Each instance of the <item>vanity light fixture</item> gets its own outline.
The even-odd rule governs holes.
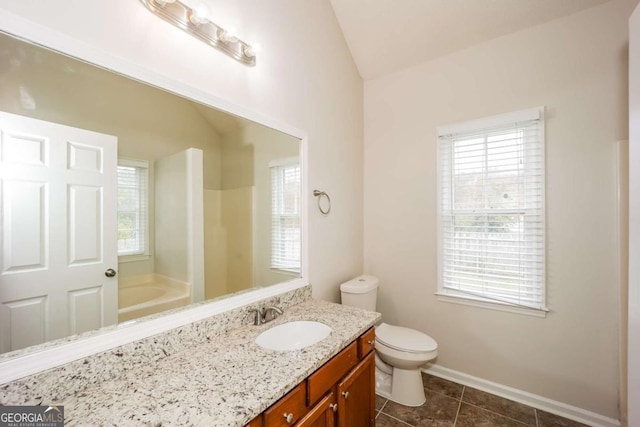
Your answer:
[[[238,37],[236,35],[236,29],[232,27],[226,30],[219,30],[217,34],[219,40],[223,42],[224,43],[235,43],[238,41]]]
[[[254,66],[256,61],[257,46],[252,46],[238,39],[233,28],[225,29],[209,20],[209,11],[204,2],[193,8],[188,6],[179,0],[140,0],[151,12],[197,38],[218,49],[240,62],[247,65]]]

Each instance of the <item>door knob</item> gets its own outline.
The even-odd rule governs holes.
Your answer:
[[[112,277],[116,276],[117,272],[113,269],[110,268],[105,271],[105,276],[108,277]]]

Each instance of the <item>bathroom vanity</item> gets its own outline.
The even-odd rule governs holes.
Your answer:
[[[375,364],[373,351],[375,338],[374,328],[370,328],[356,340],[335,356],[268,409],[249,423],[247,427],[277,427],[294,425],[298,427],[321,427],[338,425],[338,427],[375,426]]]
[[[134,426],[147,425],[242,427],[246,426],[368,426],[374,409],[373,356],[371,343],[374,339],[373,325],[380,320],[380,314],[342,305],[311,299],[310,286],[264,300],[101,353],[86,357],[51,370],[0,385],[0,405],[56,404],[65,406],[65,426],[104,425]],[[301,320],[322,322],[331,328],[330,336],[301,350],[281,352],[262,348],[255,342],[257,335],[280,324]],[[284,308],[284,314],[264,325],[254,326],[252,308],[274,306]]]

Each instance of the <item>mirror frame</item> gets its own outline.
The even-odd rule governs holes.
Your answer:
[[[208,303],[199,303],[193,307],[148,320],[134,321],[85,333],[82,337],[50,341],[53,345],[43,344],[19,351],[20,355],[3,359],[0,354],[0,385],[98,353],[211,317],[218,314],[309,285],[308,274],[308,201],[308,157],[307,153],[308,137],[306,132],[254,111],[246,109],[199,89],[145,68],[132,61],[123,59],[107,53],[85,42],[27,20],[0,8],[0,32],[40,46],[174,94],[237,116],[245,118],[300,139],[301,143],[300,150],[302,205],[301,277],[293,280],[216,299]]]

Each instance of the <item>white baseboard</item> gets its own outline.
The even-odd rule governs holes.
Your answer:
[[[559,416],[586,424],[595,427],[617,427],[621,426],[621,421],[570,405],[507,386],[469,375],[464,373],[440,366],[436,364],[432,364],[421,370],[425,373],[471,387],[533,407]]]

